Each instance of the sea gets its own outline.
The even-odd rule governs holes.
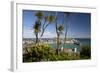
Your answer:
[[[90,46],[91,48],[91,39],[89,38],[75,38],[75,40],[78,40],[81,44],[81,46]],[[80,45],[69,43],[65,43],[67,44],[61,44],[60,47],[64,46],[62,47],[65,49],[73,49],[77,48],[78,51],[80,51]],[[53,44],[49,44],[52,48],[56,48],[57,46],[57,44],[55,43],[51,43]]]

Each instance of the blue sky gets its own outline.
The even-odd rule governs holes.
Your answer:
[[[68,25],[68,32],[67,37],[70,38],[90,38],[91,36],[91,14],[89,13],[78,13],[70,12],[70,15],[67,20],[69,21],[66,21]],[[23,10],[23,37],[26,38],[35,38],[34,32],[32,28],[32,27],[34,24],[36,19],[37,19],[35,15],[36,11],[32,10]],[[56,33],[54,25],[54,23],[52,24],[50,24],[47,28],[42,38],[52,38],[56,37]],[[62,24],[63,18],[64,20],[63,16],[63,12],[58,12],[58,23],[61,24]],[[54,14],[54,12],[46,11],[44,11],[45,15],[47,15],[49,13]],[[67,24],[63,25],[66,26],[66,25]]]

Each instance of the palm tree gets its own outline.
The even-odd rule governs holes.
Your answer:
[[[57,37],[57,54],[59,54],[59,50],[61,43],[60,37],[62,33],[63,35],[64,26],[63,25],[59,25],[57,29],[58,32]]]
[[[42,11],[38,11],[35,15],[36,16],[38,20],[42,20],[42,19],[44,15]]]
[[[64,26],[63,25],[59,25],[58,28],[59,35],[60,34],[64,33],[61,31],[64,30]]]
[[[38,41],[38,35],[41,30],[40,31],[41,26],[41,22],[38,20],[37,20],[34,25],[33,27],[36,38],[35,44],[36,43],[37,45]]]
[[[42,28],[40,37],[42,37],[47,27],[50,24],[53,23],[55,21],[55,17],[51,14],[50,15],[47,15],[45,16],[44,13],[42,11],[38,11],[38,12],[37,11],[35,15],[37,18],[36,22],[35,22],[35,25],[34,25],[34,32],[36,37],[36,43],[38,43],[38,41],[39,39],[38,39],[38,33],[40,32],[40,29]],[[42,22],[44,23],[42,24]],[[41,26],[43,26],[41,27]],[[44,22],[43,21],[44,21]]]
[[[43,36],[44,32],[48,26],[50,24],[54,22],[55,20],[55,16],[51,15],[47,15],[49,16],[45,16],[44,21],[44,23],[42,29],[41,38]]]
[[[69,19],[68,19],[70,15],[70,12],[64,12],[64,19],[63,24],[66,24],[65,28],[66,26],[65,33],[64,44],[66,42],[68,29],[68,23]]]
[[[55,26],[57,37],[57,44],[56,53],[59,54],[59,45],[58,47],[59,43],[59,35],[58,30],[58,26],[57,19],[58,21],[57,15],[58,17],[58,12],[56,12],[55,15]]]
[[[43,12],[39,11],[37,12],[36,12],[35,16],[37,17],[37,21],[36,19],[35,23],[33,27],[35,36],[36,36],[36,40],[35,43],[37,44],[39,42],[39,38],[38,37],[39,33],[41,30],[41,21],[43,18]]]
[[[64,26],[62,25],[58,25],[58,20],[57,22],[58,18],[58,12],[56,12],[55,15],[55,26],[57,37],[57,46],[56,51],[58,55],[59,53],[59,48],[61,43],[60,40],[60,35],[63,34]]]

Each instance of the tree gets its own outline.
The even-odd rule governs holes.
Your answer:
[[[41,38],[43,36],[44,32],[49,24],[53,23],[55,20],[55,16],[51,15],[47,15],[49,16],[45,16],[44,19],[44,23],[42,29]]]
[[[42,11],[37,11],[39,12],[36,12],[35,16],[36,16],[38,20],[42,20],[42,19],[44,15]]]
[[[91,47],[89,46],[82,46],[80,52],[80,58],[83,59],[90,59],[91,57]]]
[[[58,45],[57,50],[57,54],[59,54],[59,50],[61,43],[61,38],[60,37],[62,33],[63,35],[64,26],[63,25],[59,25],[57,29],[58,33],[57,38],[57,43]]]
[[[39,11],[37,12],[36,12],[35,16],[37,17],[37,21],[36,19],[35,23],[33,27],[36,38],[35,44],[36,43],[37,44],[39,40],[38,37],[39,33],[41,30],[41,24],[42,26],[41,21],[43,18],[43,12]]]
[[[44,12],[40,11],[38,11],[37,13],[36,11],[35,17],[36,15],[37,19],[34,26],[34,31],[36,38],[36,43],[38,43],[38,39],[39,41],[38,36],[39,32],[41,31],[40,37],[42,37],[46,29],[49,25],[50,24],[54,22],[55,20],[55,16],[51,15],[53,14],[44,15]]]
[[[70,12],[64,12],[64,19],[63,24],[66,24],[65,28],[66,26],[65,30],[65,34],[64,43],[66,42],[68,29],[68,23],[69,19],[68,19],[70,15]]]
[[[35,42],[37,45],[38,41],[38,35],[41,30],[40,31],[41,26],[41,22],[38,20],[37,20],[34,25],[33,27],[34,29],[34,34],[35,32],[36,40]]]
[[[58,21],[57,23],[58,17],[57,18],[58,14],[56,11],[55,18],[56,16],[55,22],[55,26],[57,37],[57,49],[56,50],[57,54],[59,54],[60,42],[61,44],[60,39],[60,35],[63,33],[64,27],[63,25],[59,25],[58,27]]]

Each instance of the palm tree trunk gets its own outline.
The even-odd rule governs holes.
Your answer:
[[[50,23],[48,23],[48,25],[47,23],[45,27],[43,27],[41,37],[43,36],[45,30]]]
[[[36,45],[38,42],[38,34],[36,34]]]
[[[44,25],[43,23],[42,29],[41,38],[43,35],[44,31],[44,27],[46,23],[46,20],[44,20]]]
[[[42,37],[44,33],[44,29],[43,29],[41,34],[41,38]]]
[[[57,24],[57,14],[56,12],[56,17],[55,24],[57,37],[57,45],[56,52],[58,56],[59,53],[59,34],[57,28],[58,27]]]
[[[68,30],[67,26],[66,24],[66,26],[65,37],[65,42],[63,43],[66,43],[66,40],[67,36],[66,38],[67,34],[67,28]]]
[[[60,44],[60,40],[59,42],[60,38],[59,34],[58,33],[57,44],[57,54],[59,54],[59,49],[60,47],[59,48]]]

